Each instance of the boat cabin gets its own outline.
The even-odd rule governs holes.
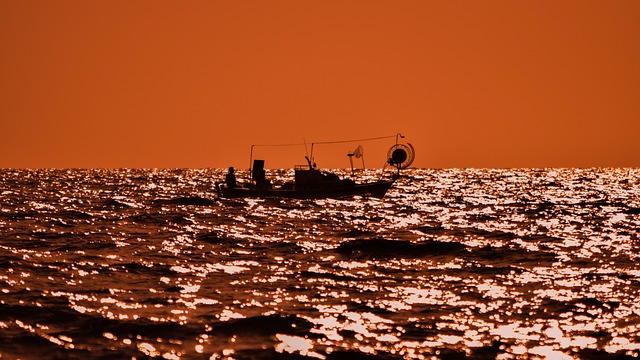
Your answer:
[[[337,187],[351,186],[355,185],[354,181],[350,179],[340,179],[338,175],[328,172],[319,170],[311,165],[296,165],[294,168],[294,184],[288,183],[282,185],[282,189],[301,191],[329,189]],[[257,189],[264,190],[272,189],[272,184],[266,177],[266,173],[264,169],[264,160],[254,160],[251,172],[251,179]]]
[[[296,190],[306,190],[325,189],[340,186],[351,186],[355,184],[351,179],[341,179],[335,174],[303,166],[296,166],[294,169],[295,173],[294,180],[295,181],[294,188]]]

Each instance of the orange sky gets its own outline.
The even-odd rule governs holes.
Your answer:
[[[391,135],[401,131],[416,148],[416,167],[529,167],[640,166],[640,1],[371,1],[164,1],[4,0],[0,2],[0,121],[2,132],[0,167],[248,167],[250,144],[335,140]],[[304,148],[260,152],[269,168],[304,163]],[[349,144],[315,154],[319,167],[348,167],[347,153],[359,144]],[[363,143],[368,168],[383,165],[385,151],[394,141]]]

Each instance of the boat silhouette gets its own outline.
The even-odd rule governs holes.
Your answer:
[[[400,170],[406,168],[413,162],[414,152],[411,144],[398,144],[398,138],[402,135],[396,134],[396,144],[389,150],[386,165],[397,167],[397,172],[386,179],[381,179],[377,181],[359,183],[349,178],[342,178],[333,172],[318,169],[311,157],[305,156],[308,165],[298,165],[294,167],[294,177],[293,182],[286,182],[282,184],[272,184],[270,180],[266,178],[266,173],[264,167],[265,160],[254,159],[250,171],[251,182],[244,184],[236,184],[234,169],[230,167],[224,183],[216,183],[216,190],[219,196],[225,198],[256,198],[275,197],[305,199],[336,198],[359,196],[383,198],[400,175]],[[362,145],[353,152],[348,154],[353,169],[352,157],[361,158],[363,153]],[[370,140],[369,138],[354,141]],[[253,144],[251,154],[253,155]]]

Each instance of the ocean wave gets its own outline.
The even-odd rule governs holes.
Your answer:
[[[337,247],[335,251],[343,256],[351,258],[359,259],[410,258],[415,258],[429,256],[448,255],[459,254],[465,250],[466,246],[457,242],[445,242],[433,240],[428,240],[415,243],[409,241],[397,240],[390,240],[379,238],[371,239],[359,239],[353,240],[343,243]]]
[[[217,204],[217,201],[197,196],[192,196],[188,197],[180,197],[169,199],[160,199],[153,201],[157,205],[172,205],[195,206],[209,206]]]
[[[313,327],[312,323],[300,317],[294,315],[280,314],[263,315],[225,321],[211,322],[209,323],[212,328],[209,332],[213,334],[238,335],[244,335],[249,334],[258,335],[264,338],[268,338],[276,334],[300,335],[313,336],[310,331]]]
[[[469,256],[476,259],[480,259],[487,263],[495,264],[501,266],[552,266],[557,260],[557,256],[550,252],[530,250],[514,246],[515,247],[500,247],[486,246],[481,248],[474,248],[469,252]]]

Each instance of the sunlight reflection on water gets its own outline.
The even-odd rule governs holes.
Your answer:
[[[55,358],[91,354],[118,357],[143,356],[180,359],[194,357],[272,358],[285,353],[323,359],[357,354],[406,358],[461,356],[503,358],[605,356],[611,354],[637,356],[640,349],[640,274],[637,230],[640,226],[640,172],[631,169],[453,170],[412,170],[396,184],[385,199],[311,200],[256,199],[227,200],[211,199],[211,185],[222,171],[165,170],[4,171],[0,224],[2,228],[0,288],[0,334],[13,344],[0,352],[9,357],[26,352],[24,338],[31,335],[47,341],[40,356]]]

